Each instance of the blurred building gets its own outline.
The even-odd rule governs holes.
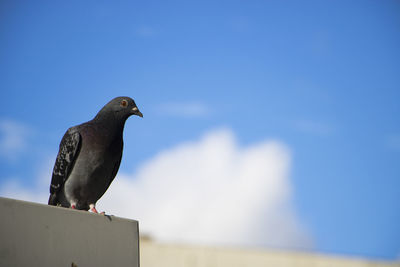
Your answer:
[[[390,262],[353,258],[308,253],[275,251],[271,250],[251,249],[225,248],[176,244],[159,243],[147,238],[142,238],[140,245],[140,261],[142,267],[244,267],[264,267],[268,266],[277,267],[371,267],[400,267],[400,262]]]

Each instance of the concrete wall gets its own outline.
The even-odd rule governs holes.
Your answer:
[[[0,198],[0,267],[16,267],[35,266],[46,267],[63,266],[67,267],[114,266],[139,266],[138,222],[112,216],[108,217],[91,213],[4,198]],[[294,253],[282,251],[256,250],[232,248],[225,248],[157,243],[147,239],[141,239],[140,257],[141,267],[263,267],[267,266],[282,267],[400,267],[400,262],[387,262],[305,253]]]
[[[86,212],[15,200],[0,197],[0,266],[30,267],[35,266],[46,267],[63,266],[67,267],[110,266],[121,266],[139,267],[138,222],[112,216],[110,217]]]

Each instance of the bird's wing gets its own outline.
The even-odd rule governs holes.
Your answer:
[[[50,189],[50,193],[55,194],[59,191],[67,179],[74,165],[76,159],[79,153],[80,148],[81,144],[81,137],[78,131],[73,128],[69,128],[63,137],[60,144],[59,150],[54,167],[52,177]]]

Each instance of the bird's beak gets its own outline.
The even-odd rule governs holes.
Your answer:
[[[143,114],[141,113],[137,107],[133,107],[135,108],[132,108],[132,114],[135,115],[139,116],[143,118]]]

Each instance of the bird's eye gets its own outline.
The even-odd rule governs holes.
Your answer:
[[[120,105],[123,107],[127,107],[128,105],[128,101],[124,99],[124,100],[121,101]]]

